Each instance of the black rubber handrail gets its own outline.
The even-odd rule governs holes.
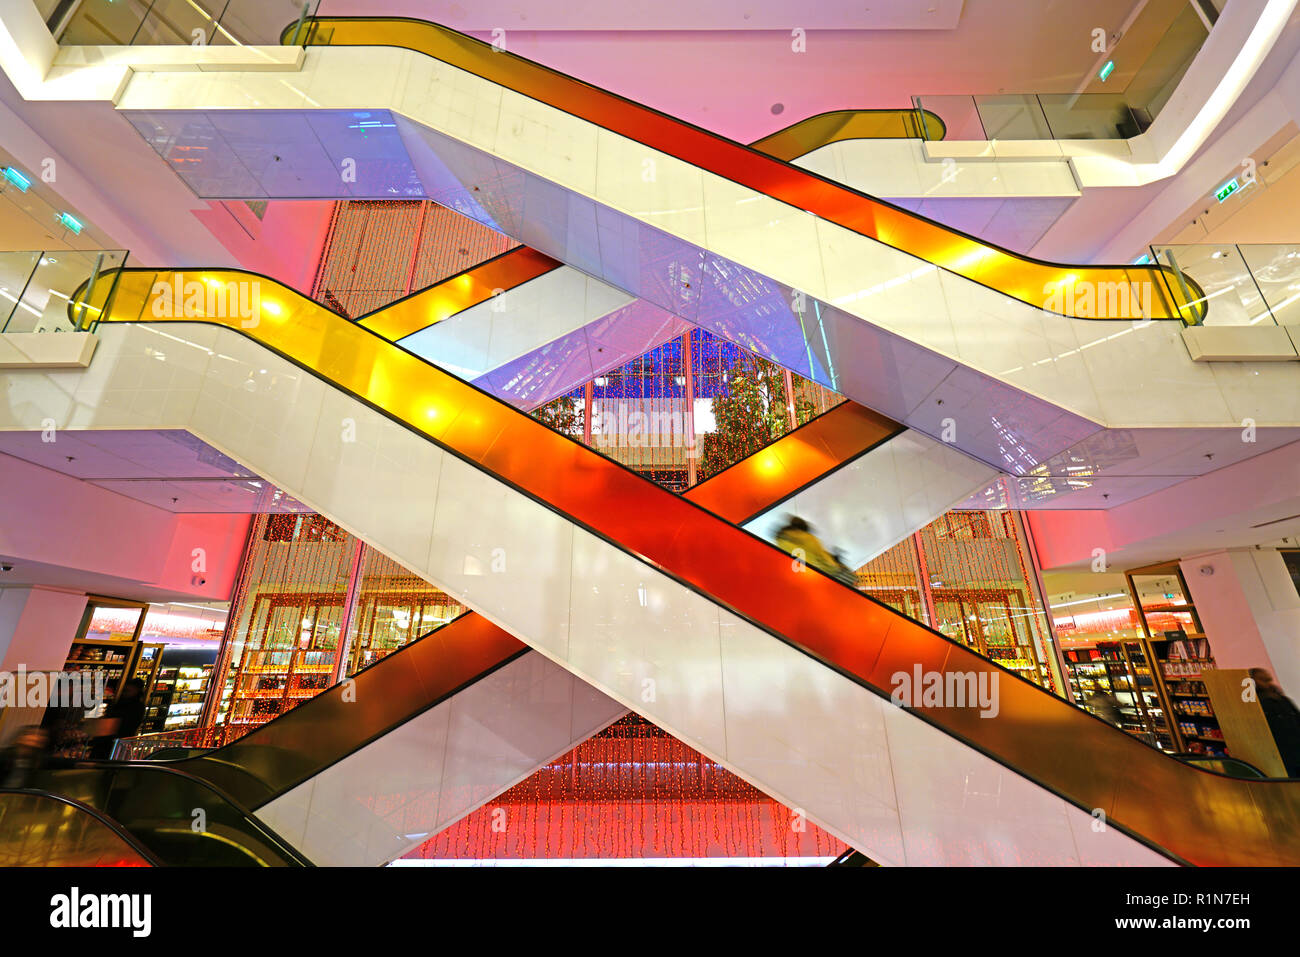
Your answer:
[[[115,835],[119,840],[148,864],[157,867],[167,865],[133,835],[116,821],[99,810],[79,800],[45,790],[30,788],[0,788],[0,795],[34,796],[74,808],[92,818]]]

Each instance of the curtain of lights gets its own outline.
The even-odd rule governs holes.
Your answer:
[[[557,859],[835,857],[847,848],[842,842],[642,718],[629,714],[411,852],[408,859]]]
[[[534,416],[561,431],[584,439],[590,446],[670,490],[681,491],[741,459],[843,400],[839,395],[701,329],[693,329],[689,336],[673,339],[619,367],[607,371],[576,390],[533,411]],[[585,420],[589,401],[592,421]]]
[[[335,204],[321,262],[311,297],[349,318],[362,316],[419,289],[432,285],[517,246],[510,238],[455,212],[427,201],[387,201],[347,200]]]
[[[215,674],[222,675],[220,699],[209,703],[215,722],[237,737],[334,684],[344,650],[348,655],[345,674],[352,674],[463,613],[464,607],[393,560],[371,548],[316,514],[263,514],[255,517],[243,569],[233,598],[226,633]]]
[[[394,560],[370,547],[362,546],[361,569],[357,590],[356,613],[350,628],[347,674],[351,675],[416,639],[444,625],[465,611],[465,607]]]
[[[1052,635],[1042,602],[1032,583],[1033,568],[1016,516],[1011,512],[951,511],[858,569],[858,588],[911,618],[930,625],[947,636],[1051,691],[1059,687],[1052,666]]]

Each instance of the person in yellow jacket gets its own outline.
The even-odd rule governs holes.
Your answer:
[[[785,525],[777,532],[775,542],[777,546],[791,554],[797,559],[847,584],[855,585],[855,576],[815,535],[806,520],[794,515],[788,517]]]

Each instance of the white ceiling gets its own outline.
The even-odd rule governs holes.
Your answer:
[[[956,27],[963,12],[963,0],[818,0],[814,3],[792,3],[787,0],[664,0],[653,2],[611,2],[607,0],[428,0],[386,0],[380,5],[371,0],[322,0],[322,15],[401,15],[431,20],[462,31],[489,31],[495,28],[512,29],[585,31],[636,30],[789,30],[793,27],[816,30],[950,30]],[[271,0],[270,8],[292,9],[292,0]]]
[[[213,513],[244,514],[270,512],[309,512],[307,507],[185,431],[60,431],[55,442],[43,442],[41,432],[0,432],[0,470],[9,456],[58,472],[152,506],[174,513]]]

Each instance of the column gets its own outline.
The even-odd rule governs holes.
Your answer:
[[[1218,667],[1246,669],[1258,667],[1269,669],[1288,696],[1300,702],[1300,598],[1278,549],[1233,549],[1190,557],[1180,561],[1181,570]]]
[[[592,425],[594,394],[594,385],[593,380],[588,380],[584,387],[583,439],[583,444],[589,448],[592,447]]]
[[[790,431],[794,431],[798,427],[794,388],[793,376],[789,369],[783,369],[784,384],[787,402],[787,412]]]
[[[76,635],[87,604],[86,593],[35,586],[0,588],[0,671],[16,672],[20,665],[28,671],[61,671]],[[18,728],[41,721],[43,709],[2,708],[0,712],[0,745],[5,744]]]
[[[350,650],[353,639],[360,598],[361,581],[365,544],[359,539],[355,539],[353,553],[351,557],[347,590],[340,618],[340,629],[338,649],[333,679],[333,684],[338,684],[348,677]]]

